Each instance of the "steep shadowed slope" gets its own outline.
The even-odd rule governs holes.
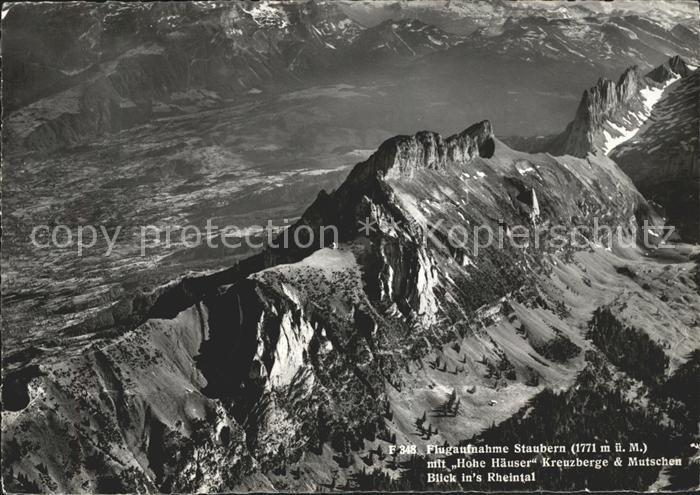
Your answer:
[[[674,225],[683,239],[693,242],[700,241],[700,172],[698,168],[698,134],[700,109],[697,104],[700,94],[700,73],[696,70],[691,74],[678,80],[669,86],[653,109],[649,118],[633,138],[613,149],[609,155],[631,178],[645,197],[664,207],[670,224]]]

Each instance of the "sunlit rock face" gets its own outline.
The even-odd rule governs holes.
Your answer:
[[[483,121],[472,126],[460,133],[444,138],[439,134],[428,131],[423,131],[411,136],[399,136],[386,141],[373,156],[369,166],[384,174],[389,178],[404,176],[411,177],[414,171],[420,169],[430,169],[437,170],[444,169],[447,163],[466,164],[476,156],[489,157],[493,152],[493,132],[489,121]]]

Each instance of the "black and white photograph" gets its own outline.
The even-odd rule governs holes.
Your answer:
[[[2,115],[1,209],[2,491],[10,494],[377,493],[697,493],[700,486],[700,8],[691,0],[235,0],[135,2],[3,2],[0,40]]]

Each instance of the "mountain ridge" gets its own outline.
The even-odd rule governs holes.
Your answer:
[[[302,87],[305,80],[313,80],[326,70],[341,70],[348,64],[400,63],[404,57],[410,58],[448,48],[455,37],[417,20],[389,22],[384,27],[365,28],[347,16],[335,4],[312,2],[190,5],[144,5],[133,7],[106,5],[61,10],[48,6],[53,15],[85,34],[77,40],[68,40],[61,64],[65,69],[42,73],[43,78],[32,78],[32,85],[22,83],[36,66],[52,66],[46,59],[53,49],[44,38],[44,32],[53,33],[58,27],[44,19],[45,31],[23,32],[36,6],[13,5],[3,20],[10,39],[3,47],[12,69],[6,74],[5,101],[8,109],[4,119],[8,147],[11,153],[47,152],[79,145],[108,133],[117,132],[159,118],[190,112],[194,109],[213,109],[247,95],[276,89]],[[56,82],[48,85],[38,82],[44,79]],[[126,25],[130,36],[120,34]],[[375,47],[383,39],[385,45]]]
[[[584,92],[574,118],[561,134],[539,138],[515,138],[509,141],[516,148],[533,151],[545,151],[557,155],[569,155],[583,157],[591,153],[604,153],[612,157],[632,179],[645,196],[667,209],[668,222],[676,228],[676,236],[693,243],[698,239],[697,166],[697,138],[695,131],[698,125],[697,108],[697,68],[690,66],[679,56],[675,56],[643,75],[636,66],[624,71],[617,83],[600,77],[596,85]]]
[[[509,141],[520,149],[537,152],[546,151],[558,155],[568,154],[573,156],[584,157],[589,153],[598,150],[607,154],[614,148],[632,137],[648,119],[654,106],[662,96],[664,90],[671,84],[681,78],[686,77],[693,71],[683,59],[676,55],[643,76],[638,66],[633,66],[624,71],[616,82],[605,78],[599,78],[595,86],[584,90],[573,120],[569,122],[564,131],[556,135],[539,137],[514,137]]]
[[[557,159],[512,151],[495,138],[489,121],[482,121],[447,139],[429,131],[389,139],[351,171],[343,185],[330,193],[322,192],[290,230],[317,231],[330,224],[339,228],[339,246],[302,236],[291,246],[272,248],[208,278],[184,280],[130,304],[132,326],[113,334],[78,335],[58,350],[37,344],[34,352],[11,357],[3,389],[4,482],[13,489],[186,491],[285,488],[312,489],[332,480],[330,471],[294,481],[280,468],[291,463],[308,470],[305,460],[337,465],[346,486],[353,486],[352,467],[368,441],[373,446],[416,440],[413,414],[433,407],[453,386],[464,407],[481,417],[489,411],[503,422],[545,385],[569,383],[585,363],[578,349],[588,346],[582,332],[590,310],[607,301],[623,321],[629,319],[609,296],[597,292],[607,275],[564,293],[550,278],[572,281],[558,266],[572,256],[591,270],[600,262],[608,270],[631,255],[615,244],[578,251],[545,242],[527,247],[452,245],[448,225],[487,225],[509,238],[511,226],[561,223],[582,227],[602,218],[634,239],[634,226],[650,216],[650,208],[617,166],[605,157]],[[449,416],[433,420],[441,432],[421,436],[419,442],[456,443],[491,426],[484,421],[465,423]],[[674,368],[682,363],[691,339],[678,348],[664,348]],[[558,358],[546,345],[554,340],[571,342],[572,353]],[[643,329],[666,343],[680,330],[670,323],[662,336],[652,327]],[[76,454],[92,459],[85,470],[65,469]],[[41,458],[21,454],[39,437]],[[633,292],[624,299],[643,297],[618,273],[613,277]],[[580,315],[573,302],[588,298]],[[359,220],[375,227],[363,235]],[[504,404],[495,411],[488,404],[496,398]]]
[[[698,95],[700,91],[700,72],[696,70],[671,84],[654,107],[649,118],[632,139],[615,147],[609,155],[633,180],[640,191],[652,202],[663,207],[669,224],[674,226],[678,237],[688,242],[697,242],[700,238],[700,201],[698,197],[700,174],[698,167]]]
[[[680,57],[676,56],[643,76],[638,67],[631,67],[622,74],[617,83],[606,79],[600,78],[595,86],[584,92],[574,118],[565,131],[543,147],[556,154],[568,154],[581,157],[599,148],[606,153],[625,140],[630,138],[633,132],[627,129],[640,127],[647,120],[652,109],[657,100],[656,93],[661,92],[672,82],[681,77],[685,77],[691,72],[686,64]]]

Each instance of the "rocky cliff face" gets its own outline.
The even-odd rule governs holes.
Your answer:
[[[515,139],[511,142],[519,148],[534,151],[547,151],[558,155],[569,154],[573,156],[584,157],[589,153],[598,150],[607,154],[615,148],[633,137],[650,117],[653,108],[660,99],[666,88],[678,79],[688,76],[691,72],[689,66],[679,56],[675,56],[643,76],[638,67],[631,67],[622,74],[617,82],[608,79],[600,78],[595,86],[584,91],[574,118],[561,134],[544,138]]]
[[[700,75],[696,69],[670,85],[652,111],[648,120],[633,138],[612,150],[610,155],[631,178],[645,197],[664,207],[669,224],[674,225],[680,238],[695,243],[700,237],[700,204],[698,196],[700,172],[698,168],[698,96],[700,92]],[[680,75],[683,70],[677,67]]]
[[[645,196],[664,208],[668,223],[675,227],[677,236],[694,243],[698,238],[698,218],[697,117],[698,81],[697,70],[678,56],[674,56],[642,77],[637,67],[627,70],[617,83],[601,78],[596,86],[584,92],[574,119],[562,134],[543,138],[514,139],[510,141],[516,148],[533,151],[547,151],[557,155],[567,154],[582,157],[590,153],[603,152],[613,158],[630,177]]]
[[[659,83],[663,84],[672,79],[677,79],[679,75],[682,78],[688,76],[692,71],[686,62],[679,56],[674,56],[668,60],[668,62],[661,65],[648,73],[646,77],[647,77]]]
[[[628,130],[624,127],[619,125],[619,129],[611,130],[611,126],[624,121],[630,127],[638,127],[643,121],[646,108],[641,98],[640,91],[645,85],[643,78],[636,66],[628,70],[622,75],[617,83],[606,79],[600,79],[595,86],[585,91],[583,95],[574,119],[568,126],[564,133],[556,138],[552,146],[555,153],[562,154],[569,154],[582,157],[593,150],[600,149],[605,152],[609,151],[610,144],[605,139],[613,132],[622,133]]]
[[[287,234],[296,240],[287,244],[282,233],[275,247],[228,270],[205,278],[182,280],[163,291],[129,302],[131,328],[123,328],[118,337],[80,336],[57,348],[35,348],[7,356],[3,392],[3,482],[10,491],[126,492],[143,491],[313,490],[331,486],[359,487],[360,465],[380,467],[385,458],[373,454],[393,443],[457,443],[511,416],[543,387],[570,384],[583,363],[579,348],[592,346],[583,336],[592,310],[607,303],[623,321],[630,318],[616,302],[651,296],[612,268],[630,253],[611,240],[608,248],[593,243],[581,250],[554,242],[551,234],[532,235],[525,244],[511,245],[516,226],[590,226],[597,221],[620,227],[623,238],[634,237],[633,226],[649,214],[649,207],[622,172],[606,157],[575,158],[525,154],[511,150],[496,139],[486,120],[448,138],[426,131],[387,140],[372,156],[355,167],[341,187],[329,194],[323,191]],[[696,336],[687,335],[680,345],[663,347],[673,370],[698,343]],[[673,342],[680,324],[670,321],[659,336],[656,326],[642,329],[662,342]],[[454,391],[467,414],[439,414],[442,402]],[[488,227],[504,241],[487,244],[482,235],[453,230],[475,226]],[[416,432],[416,418],[432,410],[431,428]],[[332,250],[328,226],[337,228],[339,246]],[[609,288],[619,285],[629,291],[624,297]],[[690,306],[699,304],[698,295],[688,291]]]

